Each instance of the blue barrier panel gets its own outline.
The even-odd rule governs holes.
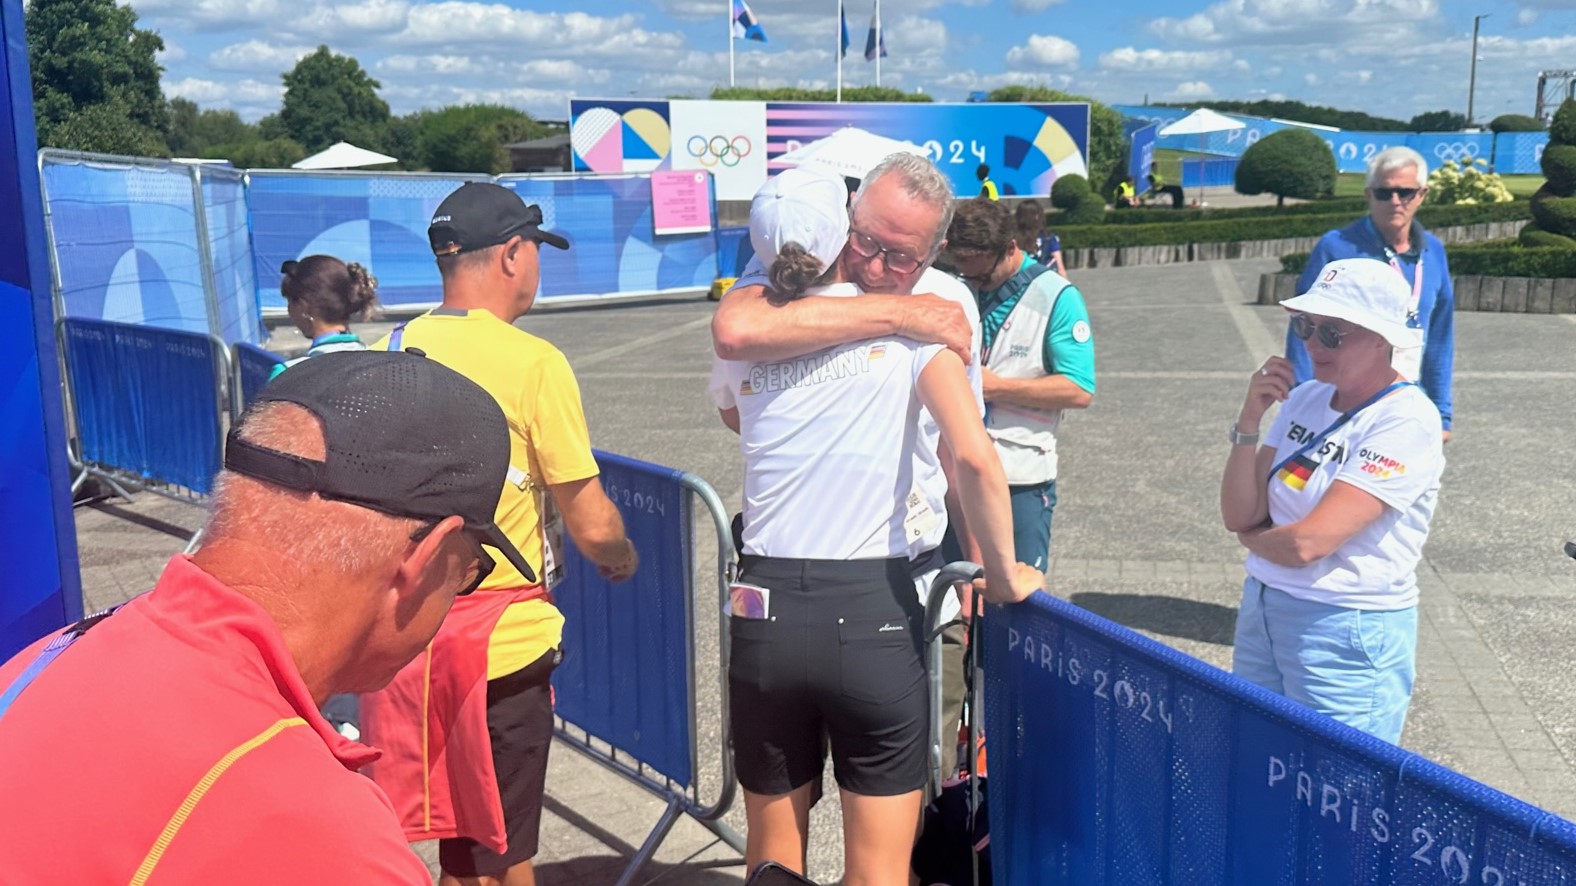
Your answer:
[[[262,308],[282,310],[285,306],[278,289],[282,262],[323,253],[366,266],[379,281],[378,298],[386,306],[435,304],[441,300],[441,283],[426,233],[436,205],[466,180],[486,180],[485,176],[366,173],[249,172],[249,198],[257,298]]]
[[[545,228],[563,233],[572,243],[568,251],[547,248],[541,251],[542,284],[539,298],[545,302],[587,296],[647,294],[708,288],[718,274],[718,243],[713,232],[658,236],[654,235],[650,175],[581,176],[501,176],[497,182],[516,191],[527,202],[541,205]]]
[[[1393,886],[1457,883],[1537,886],[1576,880],[1576,825],[1313,712],[1058,599],[1039,594],[1026,604],[991,611],[985,622],[986,698],[992,865],[997,883],[1225,886],[1229,885],[1354,884]]]
[[[1222,158],[1220,159],[1184,159],[1181,166],[1182,170],[1182,188],[1209,187],[1230,187],[1234,185],[1238,160],[1234,158]]]
[[[268,339],[257,301],[257,289],[244,175],[240,170],[205,165],[196,169],[203,199],[203,213],[210,257],[214,299],[218,312],[218,334],[226,343],[247,342],[255,344]]]
[[[88,466],[205,495],[221,463],[223,405],[221,399],[225,360],[223,344],[211,336],[144,326],[72,318],[61,321],[61,340],[77,434],[80,460]]]
[[[45,150],[40,159],[47,218],[56,260],[58,315],[142,324],[203,333],[212,332],[199,243],[200,237],[191,169],[165,161],[94,157]]]
[[[233,415],[238,416],[268,382],[276,365],[284,362],[283,358],[263,348],[247,343],[239,343],[232,347],[233,390],[237,397],[233,409]]]
[[[50,280],[43,207],[35,158],[37,149],[22,2],[0,1],[0,218],[6,219],[6,236],[0,239],[0,427],[0,536],[5,539],[5,581],[0,586],[0,663],[40,637],[82,617],[82,601],[66,457],[66,433],[61,402],[58,352],[53,332]]]
[[[736,277],[741,276],[746,266],[754,255],[754,249],[749,237],[748,225],[738,227],[721,227],[717,228],[718,252],[718,277]]]
[[[1503,174],[1541,174],[1541,158],[1549,139],[1548,132],[1508,132],[1495,135],[1492,161],[1496,172]]]
[[[596,453],[604,488],[621,513],[642,562],[633,580],[612,586],[568,543],[564,579],[555,589],[555,599],[565,618],[563,661],[553,674],[556,714],[683,786],[693,784],[695,748],[691,727],[693,700],[690,655],[693,564],[691,554],[692,509],[689,491],[679,482],[683,472],[600,451]]]

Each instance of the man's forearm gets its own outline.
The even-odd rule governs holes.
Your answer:
[[[712,323],[715,352],[724,359],[758,361],[789,359],[840,344],[899,334],[903,315],[903,296],[864,296],[857,298],[809,296],[776,306],[766,300],[764,287],[750,286],[729,292],[719,305]]]
[[[1092,401],[1092,394],[1064,375],[1053,375],[1032,379],[1008,378],[999,376],[987,377],[984,382],[984,397],[986,401],[1044,410],[1087,408]]]

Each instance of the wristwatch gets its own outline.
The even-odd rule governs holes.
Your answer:
[[[1234,421],[1228,429],[1228,438],[1233,445],[1257,445],[1260,438],[1259,433],[1247,434],[1242,434],[1237,429],[1236,423]]]

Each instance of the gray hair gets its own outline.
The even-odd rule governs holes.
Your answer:
[[[1365,183],[1366,187],[1373,187],[1380,176],[1409,167],[1416,167],[1419,184],[1426,186],[1428,177],[1428,165],[1424,157],[1413,148],[1402,146],[1395,146],[1384,149],[1374,156],[1368,163]]]
[[[854,199],[853,208],[857,208],[859,202],[871,184],[888,175],[895,175],[903,189],[909,196],[937,208],[943,213],[930,248],[931,256],[935,253],[949,231],[954,209],[954,193],[950,182],[926,156],[903,152],[890,155],[867,174]]]
[[[224,468],[216,477],[205,534],[209,541],[243,539],[284,560],[301,563],[326,563],[344,574],[370,575],[399,556],[408,544],[410,534],[422,525],[419,519],[393,516],[342,502],[279,487]],[[237,435],[253,444],[305,458],[320,459],[326,455],[320,419],[302,407],[288,402],[266,402],[253,407],[242,419]]]

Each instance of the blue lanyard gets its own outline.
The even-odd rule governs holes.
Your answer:
[[[1341,414],[1331,424],[1300,448],[1274,466],[1268,475],[1273,478],[1290,462],[1319,445],[1332,433],[1347,423],[1360,412],[1396,390],[1409,386],[1415,386],[1415,382],[1403,380],[1390,385],[1366,400],[1355,408]]]
[[[12,705],[21,692],[37,679],[44,669],[91,628],[120,608],[116,606],[98,613],[78,623],[60,634],[43,649],[38,655],[11,683],[0,696],[0,716],[4,715]]]
[[[408,320],[398,324],[392,331],[389,338],[388,350],[392,352],[397,352],[402,350],[402,341],[403,333],[409,322]]]

